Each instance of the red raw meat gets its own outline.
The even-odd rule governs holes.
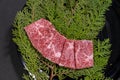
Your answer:
[[[63,47],[65,41],[65,37],[61,35],[56,33],[56,34],[49,44],[45,47],[47,48],[42,49],[45,50],[43,52],[43,56],[44,54],[46,58],[55,63],[59,64],[59,60],[61,56]]]
[[[26,27],[25,28],[26,31],[33,46],[40,52],[41,52],[42,55],[46,58],[55,63],[58,63],[59,59],[61,55],[61,50],[62,52],[63,45],[65,41],[65,37],[61,35],[57,32],[52,24],[48,21],[44,19],[41,19],[35,22],[30,25],[29,25]]]
[[[92,41],[88,40],[71,40],[67,39],[58,32],[57,33],[57,29],[56,31],[54,27],[49,21],[42,18],[42,19],[39,20],[29,25],[24,28],[27,33],[28,36],[32,44],[44,57],[53,62],[58,64],[58,65],[74,69],[79,69],[91,67],[93,66],[93,45]]]
[[[43,51],[41,50],[43,49],[39,48],[40,47],[44,48],[42,47],[46,45],[46,44],[50,44],[49,43],[53,38],[54,37],[56,32],[51,23],[48,21],[42,18],[42,19],[39,20],[29,25],[24,28],[27,33],[30,40],[32,44],[38,51]]]
[[[93,66],[93,45],[92,41],[88,40],[76,40],[75,43],[75,57],[76,65],[76,69],[79,69],[91,67]]]
[[[65,44],[64,45],[63,52],[62,50],[62,55],[60,59],[59,65],[62,66],[63,66],[75,69],[75,62],[74,49],[74,40],[66,40]]]

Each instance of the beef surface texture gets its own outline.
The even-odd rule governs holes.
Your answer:
[[[36,21],[25,27],[24,28],[34,48],[38,50],[42,55],[44,57],[52,62],[53,62],[61,66],[62,66],[73,69],[77,69],[88,68],[93,66],[93,44],[91,40],[72,40],[68,39],[59,33],[52,24],[52,23],[45,19],[41,18],[41,19]]]

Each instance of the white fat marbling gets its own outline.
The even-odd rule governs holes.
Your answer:
[[[68,43],[69,47],[68,45],[68,49],[73,49],[74,47],[74,43]]]
[[[55,57],[60,58],[61,56],[61,52],[57,52],[56,54],[55,52]]]

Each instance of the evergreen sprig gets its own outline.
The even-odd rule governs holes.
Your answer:
[[[30,72],[35,75],[37,80],[53,80],[54,76],[58,77],[59,80],[63,80],[64,79],[68,76],[76,80],[78,80],[80,76],[84,76],[85,78],[85,80],[101,79],[105,79],[103,70],[106,64],[109,57],[110,51],[110,46],[109,39],[107,39],[103,41],[98,40],[96,37],[101,29],[103,28],[105,22],[105,18],[104,14],[105,12],[108,8],[110,6],[111,0],[27,0],[27,2],[25,6],[22,11],[18,12],[18,13],[14,22],[15,29],[13,31],[13,35],[16,37],[12,39],[15,41],[18,46],[22,56],[29,71]],[[94,43],[94,66],[91,68],[82,69],[74,70],[58,66],[58,65],[53,63],[46,59],[35,49],[34,49],[27,36],[24,30],[24,27],[33,22],[41,18],[44,18],[48,20],[53,23],[53,24],[58,31],[65,36],[70,39],[74,39],[78,40],[87,39],[92,40]],[[24,74],[24,79],[28,80],[32,80],[32,77],[27,74]]]

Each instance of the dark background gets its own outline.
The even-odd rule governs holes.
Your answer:
[[[107,22],[106,27],[106,29],[107,31],[112,44],[111,48],[112,52],[111,51],[111,56],[108,63],[107,68],[105,71],[106,72],[105,75],[108,76],[112,77],[116,80],[118,80],[118,79],[120,80],[120,4],[120,0],[113,0],[112,6],[108,9],[110,10],[106,12],[106,24]],[[104,35],[104,32],[103,33]]]
[[[0,0],[0,80],[22,80],[22,78],[21,78],[23,71],[24,73],[23,66],[21,60],[20,55],[17,50],[17,46],[13,43],[12,39],[12,35],[11,30],[13,28],[12,24],[14,20],[16,13],[24,7],[26,0]],[[109,59],[108,63],[106,67],[105,74],[106,77],[111,77],[115,79],[113,80],[118,80],[120,77],[120,43],[120,1],[118,0],[113,0],[112,5],[106,13],[106,23],[102,31],[99,33],[98,38],[100,38],[100,40],[104,40],[106,38],[110,38],[110,41],[112,44],[111,50],[112,48],[111,57]],[[73,79],[68,79],[71,80]]]
[[[13,26],[12,26],[14,18],[17,12],[18,11],[22,9],[25,3],[25,0],[0,0],[0,80],[22,80],[21,76],[23,71],[23,67],[21,62],[19,54],[18,54],[16,45],[13,43],[12,38],[11,28],[12,30]]]

